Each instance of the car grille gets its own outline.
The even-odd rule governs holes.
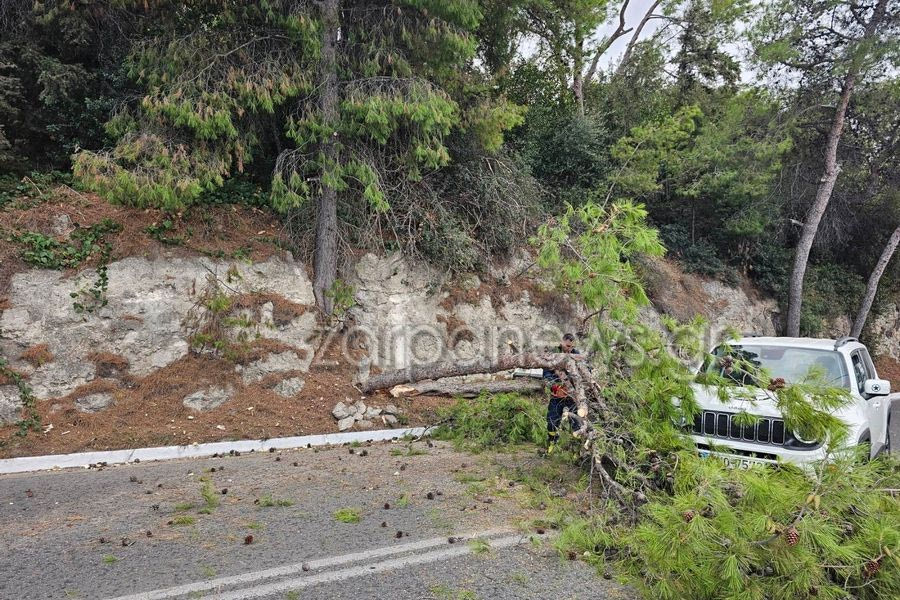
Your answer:
[[[704,411],[695,417],[691,431],[696,435],[701,435],[712,438],[749,441],[760,443],[776,445],[785,445],[785,426],[783,420],[765,417],[759,418],[756,424],[750,425],[740,425],[735,422],[736,414],[710,411]]]

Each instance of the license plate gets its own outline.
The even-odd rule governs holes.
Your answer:
[[[753,461],[746,459],[738,458],[722,457],[725,467],[731,469],[736,469],[747,470],[751,468]]]

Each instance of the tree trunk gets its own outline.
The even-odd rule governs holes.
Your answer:
[[[441,362],[409,367],[372,376],[362,383],[362,390],[366,393],[380,389],[390,388],[400,384],[439,379],[456,376],[495,373],[516,368],[544,368],[565,370],[568,361],[572,360],[573,355],[561,353],[538,354],[534,353],[520,353],[501,356],[495,361],[485,358],[463,362]]]
[[[828,137],[825,150],[825,169],[817,190],[815,201],[806,216],[795,254],[789,289],[789,306],[786,329],[786,335],[790,337],[799,337],[803,285],[809,254],[821,220],[829,202],[840,169],[837,159],[837,149],[844,125],[846,112],[855,82],[855,71],[851,70],[845,77],[840,98]]]
[[[821,220],[830,200],[840,169],[837,159],[837,150],[844,126],[847,108],[855,83],[860,61],[852,60],[844,79],[839,102],[836,108],[825,149],[825,168],[818,187],[815,200],[805,219],[795,254],[789,289],[789,307],[786,326],[786,336],[799,337],[803,286],[804,278],[812,245]],[[859,42],[864,43],[872,36],[885,13],[887,0],[880,0]]]
[[[578,409],[578,415],[583,418],[588,415],[588,396],[590,392],[592,404],[600,415],[604,417],[610,413],[599,394],[601,387],[594,379],[588,367],[582,362],[583,356],[561,353],[521,353],[502,356],[495,361],[485,358],[472,361],[458,362],[440,362],[387,372],[370,378],[360,384],[364,394],[380,389],[390,388],[400,384],[464,375],[494,373],[519,368],[542,368],[562,371],[574,391],[573,397]]]
[[[880,280],[895,251],[900,243],[900,226],[899,224],[889,239],[878,261],[869,278],[864,298],[862,304],[854,322],[850,336],[859,337],[862,332],[877,291]]]
[[[648,8],[639,24],[635,30],[628,44],[621,60],[615,72],[618,77],[622,71],[630,60],[633,51],[639,40],[640,35],[643,29],[652,16],[654,12],[661,2],[661,0],[655,0],[655,2]]]
[[[326,293],[332,288],[337,276],[337,242],[338,234],[337,211],[337,191],[323,183],[318,201],[314,261],[314,293],[317,304],[327,315],[333,311],[333,299]],[[321,3],[323,22],[321,60],[323,75],[320,99],[320,109],[323,123],[328,127],[334,127],[338,119],[338,94],[336,48],[338,41],[340,24],[339,15],[339,0],[325,0]],[[323,142],[323,150],[326,161],[324,169],[339,162],[339,152],[336,133]]]
[[[583,77],[584,55],[584,40],[580,35],[576,34],[574,53],[573,78],[572,88],[576,102],[577,109],[580,116],[584,116],[585,112],[584,101],[584,81]]]
[[[424,381],[407,386],[402,384],[391,390],[392,395],[402,396],[431,395],[440,395],[470,397],[476,397],[483,393],[493,394],[498,393],[531,393],[540,392],[544,386],[543,381],[531,378],[523,378],[521,379],[499,380],[475,383],[466,383],[439,381]]]

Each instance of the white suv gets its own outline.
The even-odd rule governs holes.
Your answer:
[[[853,400],[835,413],[849,428],[849,445],[869,443],[871,458],[889,447],[889,421],[891,400],[900,398],[900,394],[890,395],[890,383],[879,378],[866,347],[854,338],[841,338],[837,340],[776,337],[743,337],[716,348],[701,368],[701,372],[721,374],[741,382],[729,365],[726,350],[765,369],[772,378],[782,378],[789,383],[805,376],[813,366],[824,372],[827,381],[850,392]],[[748,387],[755,400],[734,399],[722,404],[716,387],[695,382],[692,387],[702,412],[686,427],[702,453],[712,452],[714,447],[726,447],[731,454],[717,454],[734,466],[746,467],[752,462],[778,462],[806,463],[824,458],[825,450],[821,441],[803,439],[795,432],[788,430],[776,405],[774,393],[765,389]],[[735,415],[743,410],[760,418],[755,425],[742,425],[735,423]]]

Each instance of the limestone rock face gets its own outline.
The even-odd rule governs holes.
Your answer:
[[[46,363],[32,372],[29,379],[29,383],[36,398],[41,399],[63,396],[73,391],[79,386],[95,379],[95,367],[93,363],[70,356],[57,355],[57,360]]]
[[[543,348],[557,343],[564,332],[576,330],[579,323],[578,310],[554,311],[535,306],[527,291],[520,293],[503,288],[495,301],[486,285],[477,277],[468,277],[458,287],[466,292],[464,300],[456,301],[440,291],[444,283],[451,284],[441,274],[421,264],[413,263],[397,255],[378,257],[371,253],[363,256],[356,264],[349,281],[356,287],[357,306],[352,309],[352,315],[372,363],[382,369],[401,368],[414,363],[425,363],[440,360],[460,360],[508,353],[512,345],[523,351]],[[514,261],[506,270],[514,271],[520,265]],[[499,276],[505,273],[504,269],[498,269]]]
[[[874,354],[885,354],[896,360],[900,360],[900,303],[895,303],[890,305],[878,315],[871,315],[865,332],[875,341],[872,350]]]
[[[81,412],[88,413],[95,413],[100,412],[110,407],[114,402],[114,398],[112,394],[108,393],[98,393],[78,398],[75,402],[75,408]]]
[[[647,284],[648,293],[652,304],[641,311],[641,318],[644,323],[662,332],[666,332],[660,316],[667,315],[682,321],[688,321],[699,315],[707,321],[708,327],[705,333],[704,347],[710,349],[718,343],[727,329],[733,328],[742,333],[771,336],[776,335],[776,325],[780,314],[776,300],[757,296],[742,287],[733,287],[723,282],[683,272],[672,262],[662,259],[643,260],[641,264]]]
[[[241,303],[226,326],[228,334],[243,334],[248,341],[269,340],[274,351],[249,364],[234,367],[245,385],[264,385],[283,397],[294,397],[303,392],[312,361],[326,331],[315,311],[312,286],[304,266],[282,256],[251,264],[200,257],[131,257],[109,264],[108,304],[92,313],[75,313],[71,293],[91,287],[97,275],[92,268],[78,273],[33,269],[14,274],[6,296],[8,308],[0,312],[0,355],[26,377],[38,401],[59,398],[98,378],[121,379],[126,371],[94,366],[98,353],[116,355],[130,377],[141,378],[184,358],[189,353],[190,316],[206,310],[201,301],[211,275],[218,279],[224,294],[244,297],[258,295],[258,302]],[[330,347],[352,351],[359,373],[366,374],[370,365],[382,370],[442,360],[459,361],[555,347],[563,333],[583,331],[588,310],[566,297],[542,291],[542,282],[533,279],[532,258],[523,254],[480,275],[451,279],[424,264],[395,255],[379,256],[370,253],[360,257],[341,277],[355,288],[355,302]],[[668,260],[647,260],[640,264],[652,303],[641,314],[643,322],[664,332],[663,314],[685,321],[702,314],[710,324],[704,346],[713,347],[727,327],[763,335],[775,335],[779,314],[776,301],[760,296],[747,285],[735,286],[685,273]],[[873,354],[886,354],[900,360],[900,307],[895,303],[871,318],[865,333]],[[333,412],[337,420],[370,421],[378,425],[397,415],[396,407],[384,406],[380,414],[357,398],[346,398]],[[185,397],[186,406],[205,411],[228,400],[232,392],[220,386]],[[15,386],[1,386],[0,391],[0,423],[19,420],[21,405]],[[44,343],[53,359],[36,367],[20,358],[26,349]],[[847,319],[832,324],[835,335],[847,333]],[[94,398],[88,408],[103,401]]]
[[[852,326],[852,322],[849,316],[845,315],[841,315],[836,318],[825,321],[821,335],[823,337],[832,338],[836,339],[840,337],[849,335]]]
[[[423,265],[412,263],[396,255],[383,257],[367,254],[356,263],[352,280],[357,289],[357,305],[352,312],[373,364],[385,370],[441,360],[463,360],[554,347],[565,332],[578,333],[583,327],[587,310],[563,296],[543,293],[536,297],[541,288],[519,288],[509,285],[523,270],[524,259],[514,260],[506,267],[494,267],[491,274],[500,284],[491,287],[474,275],[452,283]],[[652,260],[645,265],[652,302],[642,313],[643,322],[664,332],[661,316],[665,314],[685,321],[702,314],[709,323],[705,345],[712,347],[727,327],[762,335],[775,335],[779,308],[774,300],[757,296],[741,287],[732,287],[722,282],[684,273],[668,260]],[[443,283],[462,292],[459,298],[452,298],[441,291]]]
[[[88,357],[93,352],[109,352],[127,358],[132,376],[144,376],[185,356],[189,350],[188,334],[184,325],[185,318],[195,305],[212,272],[222,281],[229,280],[228,287],[236,293],[271,291],[298,305],[315,304],[311,283],[301,265],[274,257],[264,262],[250,264],[214,260],[203,257],[149,259],[132,257],[111,263],[108,268],[108,304],[92,313],[77,314],[73,308],[71,294],[91,285],[97,275],[90,268],[74,276],[58,271],[32,269],[12,276],[8,297],[10,308],[0,314],[0,351],[12,360],[13,366],[31,375],[29,381],[38,399],[64,396],[96,377],[95,367]],[[259,336],[276,340],[306,352],[291,368],[307,370],[320,332],[313,312],[308,312],[286,323],[259,326]],[[55,359],[36,369],[14,361],[28,346],[46,343]]]
[[[21,417],[21,410],[23,405],[20,397],[20,393],[18,387],[14,385],[5,385],[0,387],[0,425],[4,425],[16,423]]]
[[[291,398],[297,395],[303,388],[305,383],[303,379],[299,377],[291,377],[280,382],[273,388],[276,393],[285,398]]]
[[[200,412],[212,410],[220,406],[233,397],[233,390],[228,387],[212,387],[190,394],[183,399],[183,405],[192,410]]]
[[[272,373],[276,373],[296,370],[300,369],[301,364],[301,360],[297,353],[292,351],[286,351],[284,352],[270,355],[263,359],[252,363],[246,366],[238,366],[236,370],[240,373],[244,383],[253,383],[261,380]]]

